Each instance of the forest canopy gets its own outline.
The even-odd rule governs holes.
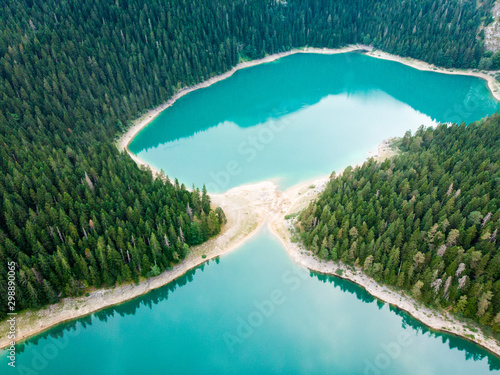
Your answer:
[[[488,0],[477,6],[476,2],[448,0],[390,0],[386,1],[296,0],[283,1],[265,0],[232,1],[196,0],[11,0],[0,2],[0,218],[0,319],[6,315],[6,264],[12,260],[17,263],[18,309],[37,307],[80,292],[84,287],[110,285],[156,274],[184,257],[189,246],[200,243],[218,232],[224,221],[222,210],[212,211],[207,192],[189,191],[175,182],[154,180],[150,172],[139,170],[126,153],[119,153],[113,143],[116,135],[141,113],[168,100],[177,90],[228,70],[244,58],[257,58],[268,54],[305,46],[334,48],[353,43],[369,44],[396,54],[413,57],[448,67],[476,67],[484,56],[483,42],[476,35],[493,2]]]
[[[408,131],[399,144],[402,154],[378,164],[372,158],[360,167],[348,168],[339,176],[333,175],[324,192],[299,215],[296,228],[305,246],[320,257],[358,266],[377,281],[409,291],[417,299],[431,306],[449,308],[455,313],[500,331],[500,254],[498,245],[500,225],[500,114],[469,125],[440,125],[436,128],[420,128],[413,136]]]

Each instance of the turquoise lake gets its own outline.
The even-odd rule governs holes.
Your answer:
[[[292,261],[277,238],[264,228],[240,248],[193,270],[177,280],[142,297],[56,327],[17,346],[17,367],[3,372],[15,374],[94,374],[365,374],[369,375],[446,374],[485,374],[500,372],[500,359],[475,344],[454,336],[433,332],[407,314],[370,296],[363,288],[339,278],[312,273]],[[161,114],[131,142],[130,149],[143,159],[186,184],[207,185],[209,191],[220,192],[242,184],[273,178],[283,188],[363,160],[384,139],[439,122],[472,122],[498,110],[499,106],[488,90],[485,82],[477,78],[422,72],[397,63],[377,59],[356,53],[334,55],[299,54],[237,72],[226,80],[184,96]],[[0,367],[7,368],[6,352],[1,352]]]
[[[292,261],[276,237],[265,228],[239,249],[199,267],[172,283],[134,300],[53,329],[27,342],[17,355],[17,374],[77,375],[100,374],[365,374],[437,375],[448,374],[487,374],[500,367],[500,361],[479,347],[460,338],[432,332],[405,313],[373,298],[362,288],[342,279],[312,273]],[[0,366],[6,368],[6,360],[3,354]]]
[[[148,163],[164,170],[168,176],[177,178],[188,186],[205,184],[210,192],[221,192],[242,184],[269,179],[275,179],[282,189],[307,179],[330,173],[366,159],[367,153],[386,138],[403,135],[408,130],[415,130],[421,125],[430,126],[440,122],[472,122],[498,110],[499,104],[491,95],[484,80],[475,77],[451,75],[420,71],[399,63],[374,58],[358,53],[332,55],[298,54],[236,72],[233,76],[204,89],[197,90],[182,97],[172,106],[164,111],[130,143],[130,150]]]

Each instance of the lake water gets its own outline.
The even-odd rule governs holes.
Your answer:
[[[440,375],[445,374],[486,374],[500,367],[500,361],[479,347],[460,338],[432,332],[405,313],[373,298],[363,289],[350,282],[329,276],[314,274],[292,261],[276,237],[264,227],[259,233],[239,249],[190,272],[173,283],[134,300],[53,329],[29,341],[18,355],[17,368],[21,374],[79,375],[118,374],[360,374]],[[6,369],[5,355],[1,356],[0,368]]]
[[[264,228],[241,248],[194,270],[172,283],[137,299],[54,328],[18,346],[17,368],[8,370],[5,351],[1,352],[0,367],[3,373],[32,374],[246,374],[455,374],[484,374],[500,370],[500,360],[478,346],[454,336],[432,332],[405,313],[375,299],[355,284],[333,277],[311,273],[291,260],[279,241]],[[135,138],[129,147],[140,157],[187,184],[207,185],[210,191],[223,191],[244,183],[266,179],[277,179],[283,188],[362,160],[384,138],[403,135],[407,130],[442,122],[471,122],[496,111],[499,105],[491,96],[484,81],[476,78],[423,72],[399,64],[351,53],[339,55],[293,55],[274,62],[239,71],[230,78],[212,86],[186,95],[165,111]]]
[[[189,93],[163,112],[131,142],[130,150],[149,163],[189,186],[206,184],[209,191],[218,192],[246,183],[274,178],[283,189],[304,180],[326,174],[364,160],[369,152],[386,138],[403,135],[408,129],[415,130],[421,125],[430,126],[440,122],[471,122],[493,113],[499,108],[498,102],[491,96],[485,81],[475,77],[451,75],[420,71],[399,63],[377,59],[357,53],[335,55],[297,54],[269,63],[238,71],[231,77],[206,88]]]

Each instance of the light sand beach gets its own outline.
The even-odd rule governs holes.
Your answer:
[[[485,80],[492,95],[496,100],[500,101],[500,82],[497,81],[492,73],[476,70],[445,69],[416,59],[397,56],[378,50],[375,50],[365,53],[369,56],[381,59],[398,62],[419,70],[426,71],[431,71],[445,74],[458,75],[465,75],[477,77]]]
[[[283,217],[293,203],[293,208],[304,207],[324,188],[330,176],[318,178],[303,182],[290,188],[285,192],[279,191],[277,185],[271,181],[265,181],[253,184],[239,186],[221,194],[211,194],[212,206],[220,206],[224,211],[228,221],[224,226],[220,234],[214,238],[201,245],[191,248],[188,257],[171,269],[164,272],[159,276],[142,281],[138,285],[132,284],[121,285],[114,288],[100,289],[90,292],[88,297],[66,298],[57,303],[36,311],[22,311],[17,316],[17,343],[44,331],[61,323],[79,318],[108,307],[122,303],[147,293],[152,290],[165,285],[179,277],[191,269],[211,259],[227,253],[240,246],[259,230],[263,224]],[[9,326],[6,320],[0,323],[0,349],[9,345],[7,334]],[[389,147],[390,141],[384,141],[378,148],[378,152],[387,157],[395,152]],[[366,157],[374,157],[377,149],[368,152]],[[315,187],[302,194],[305,187],[310,187],[313,183]]]

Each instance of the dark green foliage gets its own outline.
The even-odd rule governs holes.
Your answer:
[[[272,1],[154,0],[10,0],[0,3],[0,319],[5,316],[6,263],[11,258],[18,263],[18,308],[33,307],[55,301],[61,296],[79,294],[83,287],[109,285],[154,275],[187,254],[187,245],[199,244],[219,231],[226,218],[221,210],[212,211],[206,192],[189,193],[181,186],[152,179],[151,173],[139,170],[127,155],[119,153],[111,142],[137,114],[166,101],[183,86],[194,84],[231,68],[241,57],[250,58],[303,46],[336,47],[351,43],[369,43],[393,53],[422,59],[444,66],[475,67],[483,54],[483,46],[475,37],[481,21],[491,7],[491,1],[476,9],[476,3],[444,0],[337,1],[311,0]]]
[[[19,268],[17,298],[19,308],[35,306],[56,301],[58,295],[78,295],[84,286],[108,286],[137,279],[140,275],[147,276],[156,275],[187,255],[187,246],[199,244],[221,231],[215,211],[209,209],[208,216],[201,208],[192,210],[193,203],[205,198],[209,207],[209,197],[203,198],[199,190],[189,192],[182,186],[158,178],[154,180],[150,172],[141,171],[129,157],[119,154],[113,144],[99,142],[87,149],[94,157],[86,159],[77,153],[74,161],[63,148],[37,147],[32,143],[25,146],[15,139],[9,139],[0,150],[2,165],[2,196],[0,222],[0,251],[2,275],[6,275],[5,267],[8,260],[17,260]],[[42,160],[45,151],[49,159]]]
[[[494,69],[500,69],[500,51],[497,51],[492,57],[492,61],[491,68]]]
[[[6,316],[6,261],[17,261],[17,310],[57,301],[59,297],[80,294],[85,286],[108,286],[158,274],[187,255],[189,246],[201,243],[220,231],[222,215],[210,210],[210,198],[196,189],[191,193],[177,183],[152,178],[151,172],[140,170],[126,154],[120,154],[112,143],[116,131],[140,112],[168,98],[181,85],[197,82],[213,74],[227,70],[236,60],[236,51],[222,60],[210,58],[221,51],[221,45],[202,38],[204,31],[214,19],[206,19],[207,24],[188,25],[192,16],[205,19],[206,9],[185,9],[172,3],[163,6],[174,7],[175,15],[162,11],[153,18],[145,3],[118,7],[113,2],[75,1],[66,2],[46,1],[0,3],[0,158],[0,319]],[[164,26],[155,37],[150,28],[145,32],[149,17],[155,22],[170,23],[170,32]],[[184,41],[181,48],[171,41],[182,31]],[[198,36],[192,44],[189,37],[191,33]],[[155,39],[154,43],[146,43],[147,38]]]
[[[299,215],[301,235],[305,246],[324,258],[332,258],[332,253],[344,262],[358,265],[378,281],[408,290],[417,298],[430,305],[453,308],[454,312],[500,331],[500,253],[499,249],[500,211],[500,115],[494,115],[490,118],[470,125],[440,125],[435,129],[419,129],[413,136],[408,132],[399,144],[403,154],[380,164],[371,159],[355,169],[347,168],[341,176],[332,179],[318,199]]]

